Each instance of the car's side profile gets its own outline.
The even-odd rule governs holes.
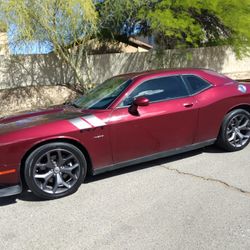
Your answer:
[[[34,194],[47,199],[58,198],[75,192],[83,181],[87,173],[94,175],[115,169],[195,149],[216,143],[225,150],[232,151],[240,150],[248,145],[250,138],[250,86],[246,84],[240,84],[225,76],[206,69],[173,69],[125,74],[111,78],[74,102],[44,110],[37,111],[4,118],[0,119],[0,186],[0,196],[10,195],[20,193],[25,183]]]

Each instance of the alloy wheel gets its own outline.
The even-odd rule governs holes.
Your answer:
[[[226,131],[227,140],[231,146],[235,147],[236,148],[240,148],[244,146],[244,145],[248,143],[250,136],[250,122],[249,117],[245,114],[238,114],[231,118],[231,119],[228,124]]]
[[[65,192],[73,187],[80,177],[81,173],[80,168],[80,162],[75,154],[65,149],[58,149],[58,148],[46,152],[39,157],[34,164],[33,173],[33,179],[38,188],[42,191],[49,194],[59,194]]]

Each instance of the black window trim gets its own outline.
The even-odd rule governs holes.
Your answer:
[[[185,84],[188,90],[189,94],[189,96],[194,96],[201,93],[202,92],[212,87],[214,85],[212,84],[208,81],[202,77],[196,74],[182,74],[180,75],[182,80]],[[185,80],[184,76],[194,76],[201,79],[202,80],[208,84],[209,85],[205,88],[201,90],[194,93],[192,93],[191,87],[189,83],[188,84],[187,80]]]
[[[153,80],[163,78],[171,77],[176,76],[174,77],[179,77],[187,91],[187,95],[186,96],[171,98],[164,99],[157,101],[153,101],[149,103],[158,103],[173,100],[184,98],[191,96],[193,96],[189,93],[191,93],[187,83],[184,80],[182,76],[182,74],[175,74],[173,75],[169,75],[154,77],[148,79],[143,81],[139,84],[127,94],[130,95],[137,87],[146,82],[150,80]],[[126,97],[124,97],[117,105],[115,109],[127,108],[131,106],[132,105],[120,106]],[[188,75],[190,74],[186,74],[184,75]],[[195,74],[191,74],[189,75],[193,75]]]
[[[110,108],[117,99],[122,95],[125,90],[126,92],[126,90],[133,82],[133,78],[129,78],[123,83],[121,84],[124,84],[126,82],[130,81],[130,82],[126,88],[111,102],[104,110],[109,110]]]

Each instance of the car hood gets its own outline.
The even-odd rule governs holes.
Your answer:
[[[80,115],[90,113],[89,111],[83,111],[79,109],[73,107],[62,105],[64,106],[55,106],[48,109],[42,109],[38,110],[19,113],[14,115],[1,118],[0,119],[0,134],[17,130],[31,127],[56,121],[74,118],[79,116]]]

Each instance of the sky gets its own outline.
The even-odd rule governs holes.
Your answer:
[[[53,44],[49,41],[42,41],[20,42],[14,42],[16,37],[17,37],[18,30],[17,25],[13,24],[8,27],[8,33],[7,31],[8,36],[9,48],[11,54],[17,55],[38,54],[47,54],[53,51]],[[141,26],[140,22],[136,22],[132,23],[130,22],[125,22],[123,26],[120,31],[122,35],[130,36],[134,36],[138,35],[141,31],[142,26]]]
[[[53,45],[48,41],[41,41],[21,42],[15,43],[14,41],[13,43],[16,32],[14,27],[10,28],[8,32],[9,49],[11,54],[18,55],[37,54],[47,54],[53,51]],[[138,34],[140,30],[138,26],[135,26],[133,29],[125,27],[125,24],[122,30],[122,34],[127,35],[133,35],[134,36]]]
[[[53,51],[53,45],[48,41],[39,41],[23,42],[19,42],[17,43],[13,42],[13,31],[10,31],[9,29],[8,33],[9,49],[11,54],[21,55],[34,54],[47,54]],[[129,33],[129,32],[125,30],[124,33],[124,34],[129,35],[136,35],[137,31],[133,30]]]
[[[15,39],[16,34],[17,36],[17,29],[16,25],[10,25],[7,33],[8,37],[9,49],[11,54],[18,54],[20,55],[25,54],[23,55],[32,54],[47,54],[53,51],[53,45],[48,41],[39,41],[23,42],[19,42],[17,43],[13,42]]]
[[[27,55],[28,54],[47,54],[53,51],[53,46],[47,41],[42,42],[38,41],[31,41],[33,42],[20,43],[16,43],[10,42],[9,45],[9,49],[11,54]]]

